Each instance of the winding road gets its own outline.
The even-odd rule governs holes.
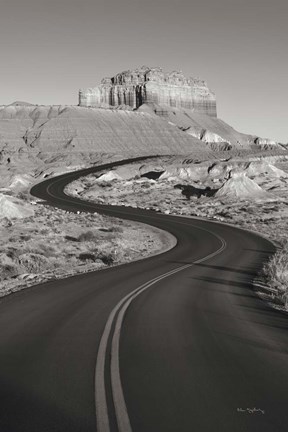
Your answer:
[[[168,252],[136,262],[61,280],[51,281],[13,294],[0,300],[0,432],[200,432],[204,431],[235,432],[285,432],[288,427],[288,324],[287,315],[273,310],[255,295],[252,288],[252,279],[275,248],[269,241],[252,233],[221,224],[202,220],[164,215],[149,211],[88,203],[64,194],[64,186],[81,175],[112,167],[113,163],[100,167],[62,175],[45,181],[33,187],[31,193],[53,205],[72,211],[100,212],[105,214],[150,224],[168,231],[177,238],[177,246]]]

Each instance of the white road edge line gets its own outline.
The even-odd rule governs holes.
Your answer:
[[[103,333],[100,343],[97,357],[95,377],[95,396],[96,410],[97,432],[110,432],[107,403],[106,396],[104,372],[105,368],[105,361],[109,336],[111,331],[114,319],[118,311],[119,311],[115,326],[111,348],[111,362],[110,367],[112,391],[114,405],[119,432],[132,432],[132,430],[128,414],[121,382],[119,359],[119,350],[121,329],[126,312],[129,306],[136,297],[149,288],[161,280],[186,269],[194,265],[205,261],[221,253],[226,247],[226,241],[219,236],[211,233],[221,241],[221,248],[203,258],[186,265],[180,267],[157,277],[151,280],[134,290],[122,299],[115,307],[110,314]],[[202,228],[198,228],[206,231],[210,232]]]

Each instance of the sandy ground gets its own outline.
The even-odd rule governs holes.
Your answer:
[[[288,242],[288,162],[284,159],[270,158],[247,161],[238,159],[214,163],[208,162],[194,164],[184,160],[161,158],[154,162],[150,161],[148,165],[135,164],[100,174],[93,174],[78,180],[67,187],[66,192],[94,202],[137,207],[150,209],[167,214],[194,216],[229,223],[247,229],[252,230],[267,237],[280,246]],[[263,275],[257,279],[258,293],[278,308],[283,309],[274,298],[274,291],[265,285]]]

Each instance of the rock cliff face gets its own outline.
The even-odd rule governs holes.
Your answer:
[[[182,72],[176,71],[165,74],[161,68],[152,68],[144,66],[139,69],[125,71],[116,75],[112,78],[104,78],[99,86],[79,91],[79,106],[103,106],[107,105],[114,106],[124,105],[132,107],[134,109],[145,103],[150,103],[180,108],[192,109],[198,112],[207,114],[213,117],[217,117],[215,95],[208,88],[206,82],[199,79],[185,77]]]

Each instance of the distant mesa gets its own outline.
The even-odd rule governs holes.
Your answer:
[[[93,88],[84,89],[79,91],[79,105],[86,107],[113,106],[129,106],[134,110],[145,104],[167,105],[171,107],[188,109],[214,117],[217,117],[216,102],[215,94],[209,89],[206,82],[197,78],[188,78],[180,71],[175,71],[168,73],[164,73],[162,68],[142,66],[141,68],[133,70],[129,70],[119,73],[111,78],[106,78],[102,79],[101,84]]]

